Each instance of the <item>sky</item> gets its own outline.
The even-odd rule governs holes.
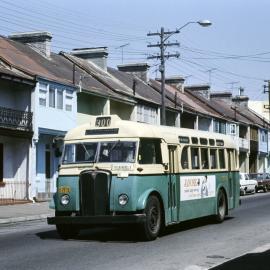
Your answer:
[[[265,80],[270,80],[270,37],[269,33],[270,15],[270,0],[181,0],[138,0],[134,1],[124,0],[72,0],[0,0],[0,35],[7,36],[16,32],[47,31],[53,34],[52,50],[57,53],[61,51],[70,52],[73,48],[108,47],[108,65],[112,67],[122,64],[146,62],[150,65],[149,76],[155,78],[160,76],[158,70],[159,60],[149,60],[147,57],[159,54],[159,49],[147,47],[147,45],[159,42],[159,36],[146,36],[150,32],[160,32],[161,26],[167,31],[173,31],[191,21],[195,22],[206,19],[212,22],[211,27],[202,27],[196,23],[190,24],[183,28],[179,34],[175,34],[170,37],[169,42],[179,41],[180,45],[167,47],[166,52],[174,53],[179,52],[181,57],[166,59],[166,77],[175,76],[185,77],[187,85],[211,84],[211,91],[232,91],[233,95],[238,95],[240,86],[244,88],[244,94],[249,96],[250,100],[268,100],[268,93],[263,93]]]

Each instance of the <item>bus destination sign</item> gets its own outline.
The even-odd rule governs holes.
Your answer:
[[[110,126],[111,122],[111,117],[97,117],[96,119],[95,126],[98,127],[106,127]]]

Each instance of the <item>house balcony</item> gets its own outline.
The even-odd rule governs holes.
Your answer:
[[[259,148],[258,145],[258,141],[250,140],[250,152],[254,153],[258,153]]]
[[[249,140],[242,138],[238,138],[238,143],[240,152],[241,151],[245,151],[245,152],[249,151]]]
[[[32,136],[33,132],[33,128],[32,124],[33,114],[32,112],[28,112],[1,107],[0,108],[0,134],[5,135],[13,136],[26,137]]]
[[[259,151],[261,154],[265,154],[265,156],[268,152],[268,149],[267,142],[260,141],[259,144]]]

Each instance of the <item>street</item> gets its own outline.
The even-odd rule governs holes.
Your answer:
[[[58,237],[55,227],[47,225],[45,221],[36,221],[0,227],[0,250],[1,270],[10,269],[51,269],[93,269],[98,270],[113,269],[168,269],[172,270],[181,269],[194,270],[211,268],[221,263],[243,255],[261,247],[266,247],[270,242],[270,220],[269,215],[270,193],[260,193],[241,197],[242,205],[231,213],[229,217],[221,224],[213,224],[209,218],[184,223],[168,228],[163,235],[155,241],[149,242],[142,242],[127,228],[102,228],[83,231],[77,239],[65,241]]]

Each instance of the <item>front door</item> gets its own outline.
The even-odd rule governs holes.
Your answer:
[[[51,151],[50,144],[48,144],[46,145],[45,154],[45,192],[49,195],[51,191],[50,190],[51,181],[52,173],[52,168],[51,155]]]
[[[176,222],[178,219],[177,213],[178,205],[179,202],[177,194],[177,185],[176,181],[177,177],[176,174],[178,166],[178,162],[177,147],[176,145],[170,145],[168,146],[169,154],[169,175],[168,194],[168,204],[170,219],[171,222]]]
[[[3,144],[0,143],[0,181],[4,180],[3,179],[3,166],[4,168],[3,159],[4,161],[3,154]]]

